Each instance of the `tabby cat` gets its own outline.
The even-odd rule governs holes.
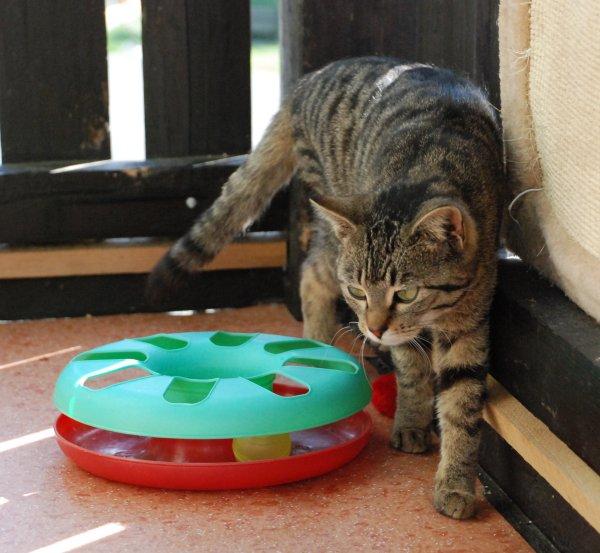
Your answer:
[[[390,445],[406,453],[424,453],[430,443],[433,415],[436,408],[441,432],[441,457],[435,481],[434,504],[438,511],[453,518],[469,518],[474,512],[476,467],[488,356],[488,315],[496,278],[496,250],[503,178],[502,145],[494,111],[480,89],[451,71],[420,64],[409,65],[390,58],[359,58],[335,62],[301,79],[274,119],[256,149],[226,183],[220,196],[158,264],[149,279],[149,292],[156,297],[165,295],[191,272],[199,269],[256,220],[294,173],[308,188],[318,217],[300,282],[305,337],[329,342],[337,331],[336,302],[341,294],[357,315],[359,329],[372,343],[390,349],[397,375],[398,401]]]

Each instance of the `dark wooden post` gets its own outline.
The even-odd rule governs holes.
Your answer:
[[[104,0],[90,0],[83,2],[68,0],[5,0],[0,3],[0,119],[3,163],[53,160],[93,160],[110,158],[110,144],[108,130],[107,52],[104,10]]]
[[[250,147],[250,24],[249,0],[195,0],[191,2],[183,0],[142,0],[142,19],[146,136],[147,157],[167,157],[212,154],[233,154],[246,153]]]
[[[499,104],[497,24],[498,0],[346,0],[282,0],[281,19],[281,31],[283,54],[283,91],[287,93],[300,76],[338,58],[367,55],[382,55],[393,56],[409,61],[431,63],[452,68],[467,75],[488,88],[493,103]],[[292,183],[288,246],[287,295],[288,307],[297,318],[301,317],[298,290],[300,267],[305,253],[308,215],[304,194],[297,183]]]

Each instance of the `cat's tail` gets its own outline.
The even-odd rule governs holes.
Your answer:
[[[217,254],[226,245],[247,229],[266,209],[277,191],[287,184],[295,168],[291,117],[289,106],[284,106],[275,116],[260,142],[244,163],[229,178],[223,187],[221,194],[211,207],[200,216],[186,234],[176,242],[154,268],[147,282],[147,298],[154,303],[162,302],[191,273],[199,270]]]

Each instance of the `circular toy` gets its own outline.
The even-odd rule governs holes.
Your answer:
[[[317,341],[275,335],[220,332],[165,334],[123,340],[79,354],[63,370],[56,383],[53,401],[60,412],[55,427],[58,443],[65,454],[89,472],[114,480],[153,487],[187,489],[232,489],[280,484],[319,475],[341,466],[356,456],[367,442],[371,427],[370,417],[362,410],[370,400],[371,390],[362,368],[352,356],[336,348]]]

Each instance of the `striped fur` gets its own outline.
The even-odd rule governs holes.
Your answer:
[[[479,88],[449,71],[425,65],[411,65],[387,58],[361,58],[336,62],[302,78],[249,159],[227,182],[219,199],[176,244],[151,275],[149,290],[156,295],[164,294],[189,272],[198,269],[254,221],[293,173],[310,190],[317,215],[301,283],[305,336],[329,342],[336,330],[335,305],[341,295],[356,312],[360,330],[375,344],[390,348],[397,369],[398,405],[391,441],[393,447],[412,454],[427,450],[434,409],[438,411],[442,436],[440,464],[436,478],[434,504],[439,511],[454,518],[467,518],[474,512],[475,471],[488,351],[488,315],[496,277],[495,257],[502,189],[504,181],[500,135],[492,108]]]

